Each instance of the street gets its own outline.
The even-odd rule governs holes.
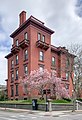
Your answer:
[[[82,120],[82,113],[81,112],[79,113],[71,113],[63,114],[61,115],[62,114],[58,115],[42,115],[35,113],[37,114],[33,114],[26,112],[21,112],[17,111],[19,112],[7,111],[1,111],[0,109],[0,120],[34,120],[32,119],[37,120]]]

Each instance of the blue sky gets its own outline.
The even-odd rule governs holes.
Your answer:
[[[19,13],[23,10],[25,10],[27,13],[27,18],[31,15],[32,15],[41,20],[46,23],[44,24],[49,27],[53,30],[55,31],[55,33],[52,37],[52,44],[58,46],[65,46],[77,43],[81,45],[82,43],[82,0],[35,0],[37,1],[31,0],[13,0],[15,1],[7,0],[0,0],[0,72],[0,84],[5,84],[5,79],[7,79],[7,60],[3,57],[9,53],[12,45],[12,39],[9,37],[12,32],[19,26]]]

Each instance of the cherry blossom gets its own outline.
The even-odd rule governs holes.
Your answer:
[[[50,89],[51,93],[50,92],[51,96],[56,96],[56,99],[67,98],[69,98],[69,95],[67,91],[63,85],[62,86],[62,82],[61,78],[58,78],[56,74],[56,72],[57,71],[53,70],[49,73],[47,69],[42,70],[38,69],[39,70],[30,71],[32,72],[28,75],[25,75],[24,77],[20,79],[20,82],[23,87],[24,91],[25,92],[29,93],[30,92],[33,90],[37,89],[38,91],[42,92],[42,98],[43,96],[43,90],[48,89]]]

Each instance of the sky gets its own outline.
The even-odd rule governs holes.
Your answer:
[[[27,13],[27,18],[31,16],[29,15],[32,15],[45,23],[45,25],[55,31],[55,32],[52,36],[52,44],[56,46],[67,46],[73,44],[82,44],[82,0],[12,0],[0,0],[0,84],[6,84],[4,80],[8,78],[7,73],[8,73],[7,68],[7,61],[4,57],[10,52],[12,44],[12,38],[10,38],[10,34],[19,26],[19,13],[23,10],[25,10]]]

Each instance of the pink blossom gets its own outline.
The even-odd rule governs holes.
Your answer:
[[[36,89],[40,91],[44,90],[42,89],[46,89],[46,88],[51,90],[51,95],[55,95],[57,99],[61,98],[65,98],[63,97],[68,98],[69,98],[69,96],[67,90],[66,91],[65,87],[63,87],[61,78],[58,78],[56,74],[56,71],[52,70],[50,74],[47,69],[45,69],[41,71],[40,70],[39,68],[38,70],[30,71],[32,72],[28,75],[23,77],[25,78],[21,79],[22,82],[21,82],[23,86],[25,92],[26,91],[31,91],[32,89]]]

